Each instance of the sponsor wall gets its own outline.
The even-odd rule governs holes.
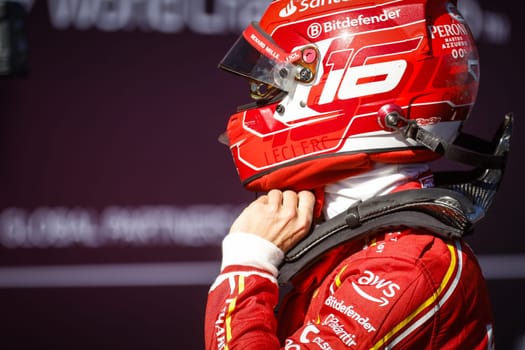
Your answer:
[[[220,242],[233,218],[254,195],[242,190],[227,148],[216,141],[235,107],[248,101],[247,82],[215,69],[218,62],[248,22],[259,17],[267,1],[213,1],[153,0],[147,1],[43,0],[25,1],[28,51],[27,73],[0,77],[0,293],[2,341],[20,350],[37,345],[46,348],[124,348],[129,349],[202,348],[202,324],[207,287],[218,270]],[[460,7],[477,37],[481,58],[481,87],[478,101],[466,130],[488,139],[507,111],[516,112],[515,137],[504,183],[490,212],[469,242],[479,254],[494,301],[498,347],[521,350],[519,339],[525,332],[520,316],[525,310],[519,291],[525,286],[524,252],[519,219],[522,193],[519,151],[522,147],[520,101],[522,90],[521,58],[523,37],[517,4],[472,0],[460,1]]]

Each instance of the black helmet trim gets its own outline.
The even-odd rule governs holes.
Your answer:
[[[407,139],[415,141],[429,149],[442,155],[448,159],[479,168],[488,169],[500,169],[505,167],[507,153],[510,151],[510,139],[512,131],[513,117],[511,113],[506,114],[504,119],[491,141],[487,141],[472,135],[460,132],[453,143],[448,142],[436,135],[419,126],[415,120],[409,120],[405,118],[397,111],[394,111],[385,115],[383,122],[387,127],[398,131]]]

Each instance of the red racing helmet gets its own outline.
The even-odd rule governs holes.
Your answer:
[[[479,82],[479,64],[478,53],[471,32],[456,7],[456,1],[438,0],[366,0],[310,1],[277,0],[271,2],[259,23],[255,22],[248,26],[220,63],[219,68],[245,77],[249,82],[251,95],[255,102],[241,107],[229,119],[227,130],[221,139],[229,146],[242,183],[248,190],[265,191],[274,188],[299,190],[316,188],[369,169],[375,163],[405,163],[431,161],[442,155],[425,140],[407,137],[406,126],[411,125],[446,143],[454,141],[475,103]]]

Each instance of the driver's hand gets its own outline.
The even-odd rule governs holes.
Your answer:
[[[301,240],[309,231],[312,222],[315,197],[313,193],[309,191],[301,191],[297,193],[289,190],[284,191],[276,190],[271,190],[266,195],[262,195],[245,208],[231,226],[230,233],[235,232],[241,232],[254,234],[263,238],[271,242],[278,247],[285,253]]]

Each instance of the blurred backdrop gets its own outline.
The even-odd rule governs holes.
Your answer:
[[[203,349],[202,325],[208,286],[218,272],[221,240],[238,211],[255,196],[245,191],[239,182],[228,149],[216,141],[237,106],[249,101],[247,82],[218,70],[216,65],[249,21],[259,18],[269,0],[31,0],[0,2],[0,349]],[[522,58],[524,37],[518,1],[459,0],[460,8],[476,36],[481,57],[481,85],[478,102],[464,130],[489,139],[506,112],[515,112],[516,122],[512,150],[502,188],[481,226],[468,240],[480,257],[494,304],[498,349],[524,349],[525,239],[522,234],[523,167],[520,162],[524,142],[521,107],[523,88]]]

